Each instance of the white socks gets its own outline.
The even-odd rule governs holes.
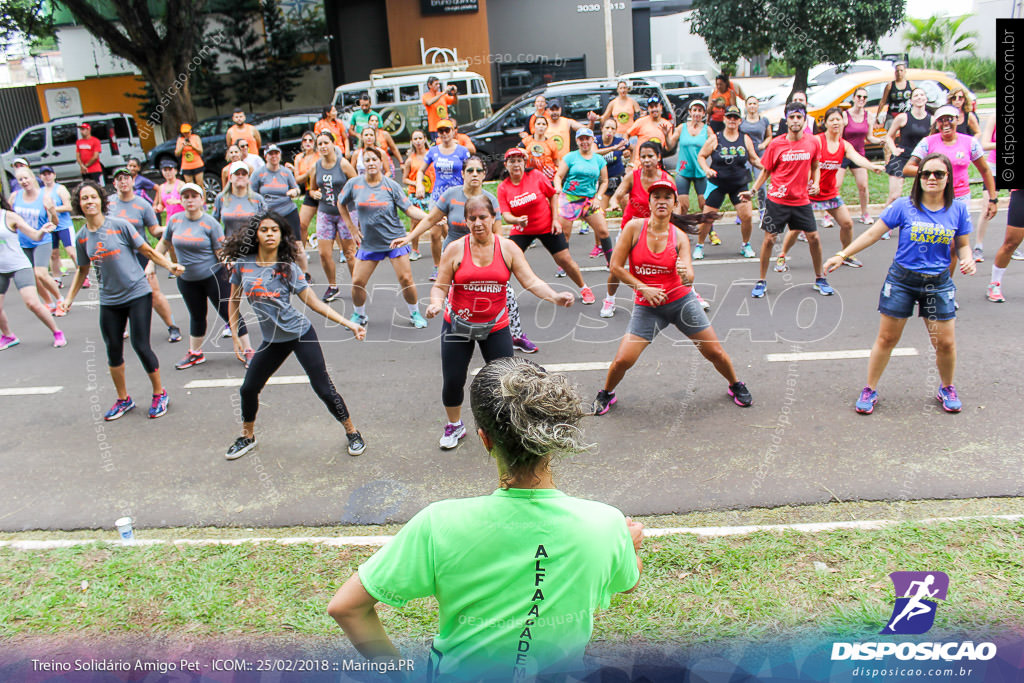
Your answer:
[[[992,273],[991,282],[996,283],[1001,283],[1002,278],[1007,268],[999,268],[993,264],[992,269]]]

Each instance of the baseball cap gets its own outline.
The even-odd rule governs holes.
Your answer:
[[[512,147],[506,151],[504,155],[504,159],[507,160],[513,157],[521,157],[526,158],[527,154],[525,150],[521,148],[517,147]]]
[[[959,111],[951,105],[943,105],[936,110],[935,114],[935,118],[937,119],[944,116],[950,116],[955,119],[959,116]]]
[[[659,179],[650,185],[648,192],[652,194],[655,189],[668,189],[674,194],[676,194],[676,187],[674,182],[666,179]]]
[[[160,162],[159,168],[177,168],[177,163],[170,159],[165,159]]]
[[[662,104],[661,99],[655,95],[651,95],[647,100],[647,105],[656,104]]]
[[[578,140],[583,137],[595,137],[593,131],[589,128],[579,128],[575,134],[575,138]]]
[[[186,183],[182,185],[179,191],[179,194],[182,194],[187,191],[192,191],[196,193],[202,198],[205,194],[204,189],[198,185],[194,183]]]
[[[91,129],[91,125],[87,122],[81,122],[78,127],[81,128]]]
[[[115,179],[122,175],[127,175],[130,179],[131,175],[129,170],[125,167],[121,167],[114,172],[112,177]]]
[[[55,173],[54,169],[52,167],[48,165],[43,165],[45,166],[40,167],[39,172],[40,174],[45,173]]]
[[[231,164],[229,168],[229,175],[233,175],[240,170],[244,170],[247,174],[250,173],[250,168],[245,162],[241,161],[236,161]]]
[[[556,109],[561,110],[561,103],[557,100],[552,100],[547,103],[547,109]]]
[[[180,132],[183,133],[190,133],[192,129],[192,126],[188,123],[183,123],[180,127]]]
[[[20,158],[15,158],[12,163],[13,166],[23,165],[25,166],[29,166],[29,164],[27,160],[19,157]]]
[[[737,117],[741,117],[742,115],[739,108],[735,105],[731,105],[725,109],[724,116],[727,117],[733,116]]]
[[[282,152],[279,146],[275,144],[269,144],[265,149],[265,155],[274,152]]]
[[[446,118],[447,119],[442,119],[438,121],[436,128],[438,129],[445,128],[454,129],[454,124],[451,120]]]

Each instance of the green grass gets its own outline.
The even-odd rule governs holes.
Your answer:
[[[893,595],[888,573],[898,570],[940,570],[951,577],[950,596],[939,612],[934,632],[1019,630],[1024,627],[1024,522],[988,520],[923,525],[912,522],[877,531],[842,531],[816,534],[774,533],[706,539],[685,535],[646,539],[642,555],[646,567],[639,589],[631,595],[618,595],[594,623],[596,640],[707,643],[732,638],[750,639],[875,632],[889,615]],[[187,635],[191,637],[251,634],[321,636],[338,635],[324,609],[336,589],[374,549],[270,544],[202,547],[93,545],[49,551],[0,550],[0,638],[62,634],[89,635]],[[436,601],[424,598],[401,609],[378,606],[388,632],[403,640],[424,638],[437,630]],[[816,571],[814,561],[826,563],[829,571]]]

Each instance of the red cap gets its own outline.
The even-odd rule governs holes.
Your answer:
[[[88,122],[83,122],[79,124],[79,128],[83,128],[90,129],[91,131],[91,126]]]
[[[516,147],[512,147],[506,151],[504,155],[504,159],[507,160],[513,157],[517,156],[525,158],[528,156],[526,152],[523,148]]]
[[[675,183],[669,180],[664,179],[660,179],[651,184],[649,188],[649,194],[652,193],[656,189],[666,189],[670,190],[674,194],[676,194],[676,188]]]

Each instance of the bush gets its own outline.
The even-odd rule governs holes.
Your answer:
[[[768,61],[767,68],[767,76],[774,78],[786,77],[794,75],[794,70],[784,58],[774,57]]]
[[[996,71],[996,65],[995,60],[976,57],[960,57],[947,62],[926,60],[919,58],[911,58],[910,63],[911,68],[926,68],[952,72],[956,74],[957,78],[973,91],[991,91],[995,89]]]

